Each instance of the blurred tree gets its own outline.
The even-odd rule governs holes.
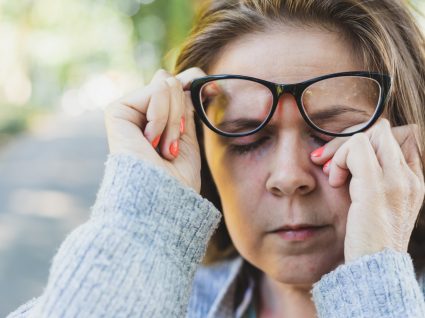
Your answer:
[[[189,32],[192,23],[195,1],[193,0],[157,0],[141,6],[140,9],[132,18],[135,28],[134,36],[138,45],[136,48],[136,54],[145,55],[149,55],[149,49],[158,59],[154,65],[149,65],[150,60],[147,56],[147,66],[156,66],[152,69],[144,68],[145,72],[152,72],[159,67],[164,67],[169,69],[172,63],[168,58],[173,58],[173,54],[169,55],[165,60],[164,55],[169,52],[173,53]]]
[[[50,111],[58,107],[63,107],[78,115],[85,109],[92,109],[92,104],[100,105],[121,94],[150,79],[155,70],[162,67],[170,70],[178,46],[187,34],[191,25],[195,0],[19,0],[0,0],[0,36],[4,40],[0,44],[0,70],[0,132],[16,132],[25,127],[25,122],[22,118],[31,113],[30,109],[41,111]],[[173,54],[163,58],[170,49]]]

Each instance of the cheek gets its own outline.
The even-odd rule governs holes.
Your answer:
[[[263,175],[261,169],[252,170],[235,168],[237,169],[228,170],[225,174],[227,177],[217,184],[219,190],[224,213],[230,232],[231,228],[238,228],[240,232],[248,229],[253,230],[258,223],[256,220],[260,218],[262,199],[264,192],[264,182],[262,177]]]
[[[211,171],[222,201],[223,208],[226,207],[234,213],[243,213],[245,216],[251,214],[259,204],[259,201],[264,194],[267,174],[267,165],[265,161],[261,161],[257,156],[250,156],[252,155],[238,157],[229,155],[222,151],[220,157],[212,164]]]
[[[224,218],[231,238],[236,248],[241,254],[246,256],[253,253],[260,248],[262,228],[262,206],[264,194],[264,171],[259,167],[256,169],[247,169],[241,166],[228,169],[223,175],[223,179],[217,181],[217,185],[219,189],[223,210]]]
[[[322,198],[322,202],[326,202],[331,218],[330,220],[335,228],[336,233],[338,237],[345,237],[345,231],[348,212],[351,204],[351,201],[349,193],[349,183],[345,184],[345,185],[338,188],[334,188],[330,186],[328,181],[328,177],[323,174],[319,178],[319,185],[321,189]]]

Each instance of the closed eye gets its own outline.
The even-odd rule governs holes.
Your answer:
[[[244,155],[249,153],[257,149],[258,148],[268,140],[271,139],[267,136],[265,136],[253,142],[246,144],[230,144],[229,147],[229,151],[232,153],[239,155]]]
[[[245,155],[250,153],[256,150],[270,139],[270,136],[263,136],[263,137],[253,142],[245,144],[229,144],[228,146],[229,152],[238,155]],[[310,133],[310,137],[314,143],[318,145],[318,146],[322,146],[329,142],[329,141],[333,139],[332,137],[328,136],[321,135],[319,136],[314,133]]]
[[[329,142],[331,140],[327,140],[319,137],[319,136],[312,134],[310,136],[315,143],[321,146],[322,146]]]

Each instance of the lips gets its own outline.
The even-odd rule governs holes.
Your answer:
[[[309,229],[313,229],[320,228],[325,226],[327,225],[323,225],[305,224],[295,224],[293,225],[285,225],[275,230],[275,232],[280,231],[293,231]]]
[[[286,241],[292,242],[300,241],[304,241],[315,237],[319,237],[322,233],[326,233],[326,226],[320,226],[308,224],[300,224],[296,225],[290,225],[292,226],[286,225],[273,232]]]

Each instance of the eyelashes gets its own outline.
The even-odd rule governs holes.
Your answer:
[[[252,143],[244,144],[230,144],[229,147],[229,151],[234,154],[241,155],[247,154],[254,151],[267,141],[267,140],[271,138],[268,137],[263,137]]]
[[[253,142],[245,144],[229,144],[228,147],[230,153],[241,156],[249,154],[257,150],[262,146],[263,146],[270,140],[270,136],[265,136]],[[331,140],[326,140],[316,135],[310,134],[310,137],[313,142],[319,146],[322,146]]]

